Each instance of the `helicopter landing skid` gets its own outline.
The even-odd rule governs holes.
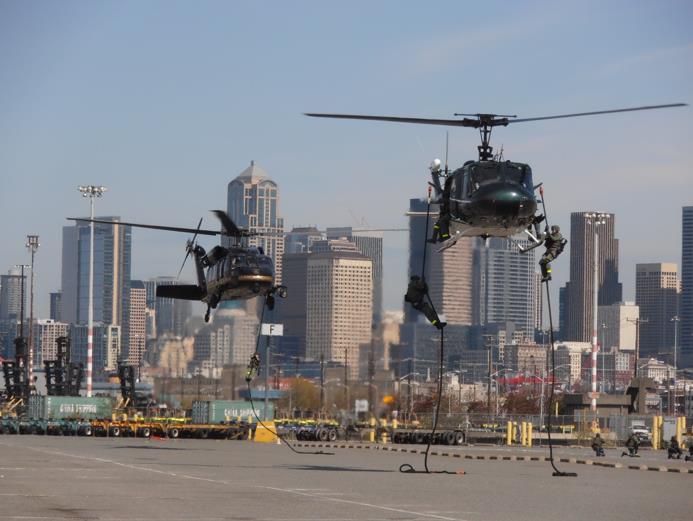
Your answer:
[[[458,241],[459,239],[463,237],[463,235],[459,233],[457,233],[450,238],[446,240],[441,243],[442,244],[440,248],[436,250],[439,253],[444,251],[455,245]]]
[[[528,235],[530,240],[532,243],[529,247],[525,247],[516,241],[511,237],[507,237],[511,242],[517,246],[521,253],[525,253],[530,251],[538,247],[543,244],[542,238],[537,238],[533,233],[526,229],[523,231]]]

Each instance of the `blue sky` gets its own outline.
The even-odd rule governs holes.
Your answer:
[[[142,222],[194,226],[201,215],[212,226],[209,209],[225,207],[225,185],[254,159],[280,184],[285,225],[356,225],[353,215],[375,227],[403,227],[408,198],[425,194],[429,161],[444,154],[445,128],[381,123],[317,120],[300,115],[305,111],[448,117],[454,112],[496,112],[526,117],[693,100],[693,4],[685,1],[541,2],[245,2],[100,1],[29,2],[1,0],[0,11],[0,271],[29,260],[24,236],[39,233],[42,245],[37,255],[37,300],[41,316],[48,314],[48,293],[60,286],[60,240],[64,217],[88,213],[88,205],[75,190],[78,184],[103,184],[110,190],[97,204],[97,212]],[[624,296],[633,298],[635,262],[680,261],[680,206],[693,204],[693,114],[690,108],[523,124],[495,130],[493,144],[504,147],[506,159],[531,163],[537,180],[544,181],[551,220],[567,227],[571,211],[598,209],[615,213]],[[176,273],[184,253],[184,235],[134,231],[133,279]],[[385,239],[385,304],[398,309],[406,282],[407,239],[404,234]],[[469,129],[450,129],[450,161],[453,166],[476,156],[477,134]],[[568,254],[555,263],[555,278],[561,284],[568,275]]]

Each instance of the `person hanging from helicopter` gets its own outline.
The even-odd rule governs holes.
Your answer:
[[[405,301],[410,303],[414,309],[421,311],[428,320],[438,329],[442,330],[447,324],[446,322],[441,322],[439,317],[429,302],[425,302],[428,295],[428,288],[425,280],[417,276],[411,276],[407,291],[404,298]]]
[[[544,242],[546,250],[539,263],[541,268],[542,282],[545,282],[551,280],[551,261],[555,260],[563,251],[567,242],[560,232],[560,227],[557,225],[552,225],[550,229],[550,234],[547,226],[546,232],[547,232]]]
[[[447,241],[450,237],[450,223],[451,219],[450,208],[450,202],[449,183],[446,182],[441,202],[440,203],[439,216],[433,227],[433,233],[428,242],[433,243]]]

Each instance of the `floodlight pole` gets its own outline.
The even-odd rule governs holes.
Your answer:
[[[86,383],[87,387],[86,391],[87,397],[91,397],[93,388],[92,378],[93,370],[93,268],[94,246],[94,198],[101,197],[106,190],[104,186],[97,186],[89,185],[87,186],[79,186],[79,190],[83,197],[88,197],[90,201],[90,237],[89,283],[88,298],[88,321],[87,344],[87,360]]]
[[[606,219],[610,218],[609,214],[603,212],[585,213],[585,218],[592,223],[594,230],[594,248],[593,271],[593,329],[591,359],[591,396],[590,409],[596,416],[597,408],[597,357],[599,348],[598,341],[598,310],[599,270],[599,241],[598,226],[601,224],[606,224]]]
[[[34,353],[34,302],[34,260],[36,251],[40,245],[38,241],[39,237],[38,235],[27,235],[27,241],[26,246],[29,250],[31,254],[31,268],[30,291],[30,311],[29,328],[28,351],[28,382],[30,387],[33,377]]]

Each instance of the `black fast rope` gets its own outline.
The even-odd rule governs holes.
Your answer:
[[[417,471],[410,463],[404,463],[399,467],[399,471],[403,473],[416,473],[457,474],[456,472],[446,471],[431,471],[428,467],[428,458],[432,442],[433,442],[437,428],[441,402],[442,392],[442,384],[444,365],[444,327],[440,329],[440,351],[438,373],[438,387],[434,418],[431,433],[427,441],[427,446],[425,451],[424,464],[425,471]],[[426,223],[424,241],[424,248],[421,280],[425,281],[426,256],[428,241],[428,226],[430,218],[430,186],[429,193],[426,217]],[[438,316],[433,303],[427,290],[426,296],[430,305],[434,312],[435,316]]]
[[[551,348],[550,363],[551,367],[549,373],[551,377],[549,403],[547,421],[547,433],[549,449],[549,461],[554,471],[552,476],[559,477],[577,477],[577,473],[571,472],[565,472],[561,471],[556,467],[553,455],[553,445],[551,435],[552,414],[555,390],[555,356],[554,333],[550,293],[549,280],[545,280],[546,299],[549,317],[549,323],[550,327],[549,332],[550,350]],[[543,187],[540,187],[540,192],[546,223],[548,229],[548,218],[544,198]]]
[[[280,440],[292,451],[297,454],[306,455],[335,455],[331,452],[319,451],[301,451],[297,449],[283,436],[275,429],[270,429],[260,418],[255,408],[252,394],[251,383],[252,379],[250,373],[246,378],[248,393],[252,411],[257,421],[261,426]],[[252,359],[259,357],[259,347],[261,335],[261,328],[264,318],[264,314],[266,306],[266,298],[263,303],[257,337],[256,342],[256,349]],[[269,363],[269,360],[265,360],[265,364]],[[265,415],[267,411],[263,408]]]

